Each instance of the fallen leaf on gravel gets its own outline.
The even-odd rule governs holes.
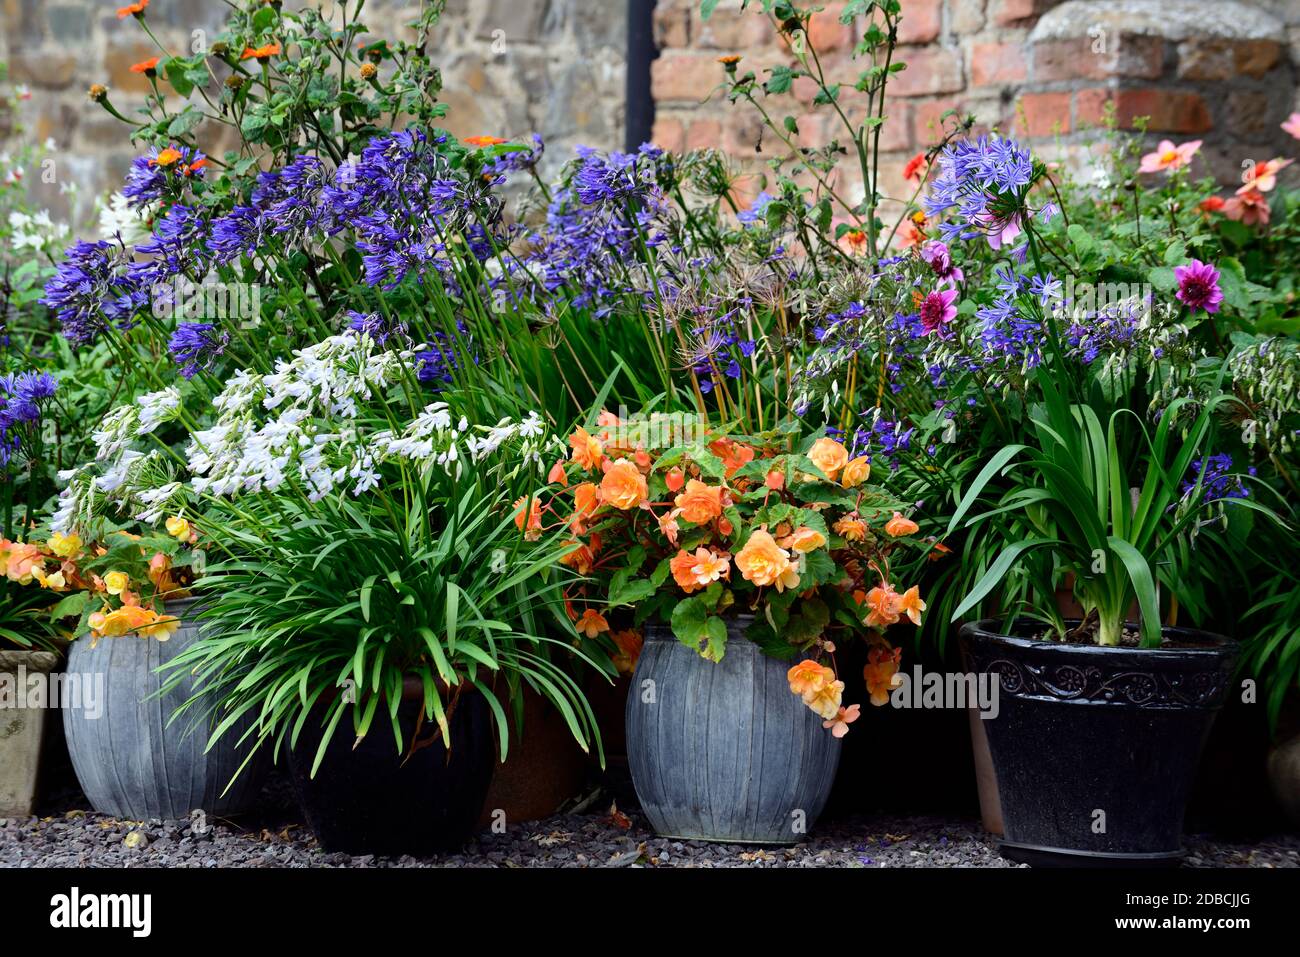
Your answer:
[[[883,836],[886,840],[897,843],[905,841],[909,839],[910,835],[906,834],[895,834],[887,833]]]
[[[65,813],[65,819],[84,819],[86,815],[85,810],[71,810]]]
[[[149,843],[147,836],[142,831],[132,831],[124,837],[123,844],[127,847],[133,849],[143,849],[147,847]]]
[[[769,852],[764,850],[749,852],[743,852],[739,855],[741,859],[748,862],[757,861],[763,861],[765,862],[775,860],[775,856]]]
[[[608,821],[615,826],[623,830],[629,830],[632,826],[632,822],[630,818],[618,810],[616,802],[612,802],[610,808]]]
[[[549,847],[570,842],[573,836],[571,832],[561,831],[557,830],[546,834],[539,833],[531,835],[528,839],[544,847]]]

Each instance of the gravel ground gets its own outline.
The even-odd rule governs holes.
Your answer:
[[[427,859],[359,857],[322,852],[283,789],[270,788],[258,818],[234,822],[126,822],[87,811],[79,793],[51,802],[41,817],[0,820],[0,867],[700,867],[1017,867],[1000,857],[976,821],[925,817],[869,817],[836,821],[817,827],[808,842],[790,848],[685,842],[654,837],[637,810],[611,812],[608,795],[594,796],[597,809],[516,825],[497,835],[486,830],[461,853]],[[1249,844],[1218,842],[1202,836],[1189,837],[1187,865],[1195,867],[1300,867],[1300,836],[1289,835]]]

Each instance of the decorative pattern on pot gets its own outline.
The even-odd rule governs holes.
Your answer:
[[[192,682],[184,679],[162,696],[156,694],[169,677],[154,672],[198,640],[203,630],[191,614],[195,600],[169,601],[165,611],[182,619],[178,631],[167,641],[139,637],[101,638],[93,649],[86,638],[73,642],[69,651],[68,674],[81,682],[103,681],[103,712],[94,718],[82,709],[63,709],[63,722],[74,770],[90,804],[98,812],[129,820],[184,819],[197,809],[221,817],[247,810],[257,798],[264,780],[267,761],[265,750],[230,783],[248,753],[237,745],[246,725],[234,725],[205,753],[210,730],[209,717],[192,708],[170,723],[171,716],[195,693]]]
[[[1003,854],[1036,864],[1162,865],[1180,859],[1184,810],[1204,742],[1229,690],[1237,650],[1235,643],[1216,635],[1166,627],[1163,638],[1177,647],[1146,649],[1059,643],[998,634],[996,620],[963,625],[960,639],[972,671],[1000,675],[998,714],[984,724],[996,775],[1004,827]],[[1026,633],[1039,626],[1024,623],[1015,630]]]
[[[838,764],[842,742],[823,728],[822,720],[791,692],[787,678],[788,664],[766,656],[743,636],[743,624],[729,620],[727,652],[719,663],[708,661],[676,639],[666,627],[649,625],[627,701],[626,722],[630,770],[641,807],[657,833],[666,837],[749,843],[793,844],[804,839],[826,804]]]

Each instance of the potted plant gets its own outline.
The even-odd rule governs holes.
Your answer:
[[[66,556],[62,567],[72,589],[52,611],[52,616],[74,619],[66,672],[68,681],[83,689],[95,689],[98,707],[63,708],[63,726],[73,767],[86,798],[96,811],[129,820],[184,819],[197,809],[211,815],[226,816],[248,810],[260,794],[267,762],[257,759],[233,788],[228,786],[250,751],[234,736],[208,748],[213,701],[191,709],[186,720],[175,720],[172,715],[193,696],[193,682],[188,679],[165,689],[161,669],[202,637],[195,610],[202,603],[191,591],[196,566],[201,567],[204,554],[196,548],[197,535],[188,520],[176,514],[165,521],[168,534],[141,535],[121,529],[102,530],[101,540],[84,545],[78,532],[54,533],[49,541]]]
[[[497,756],[507,759],[511,710],[518,721],[525,686],[553,706],[583,749],[598,741],[588,707],[566,666],[591,661],[561,610],[560,545],[539,541],[509,507],[511,485],[532,481],[549,435],[536,415],[479,429],[421,391],[419,350],[395,341],[387,346],[360,330],[332,336],[278,363],[274,375],[241,370],[209,404],[207,429],[194,427],[179,403],[167,411],[191,436],[179,469],[163,455],[168,446],[129,409],[118,416],[104,442],[114,453],[70,476],[62,497],[61,517],[113,509],[187,515],[213,554],[194,590],[203,596],[198,640],[165,664],[164,696],[192,684],[193,692],[173,720],[202,715],[211,730],[209,746],[285,759],[308,822],[323,848],[358,853],[429,853],[462,844],[474,830]],[[103,492],[102,473],[122,476]]]
[[[1179,398],[1163,409],[1153,433],[1129,407],[1111,408],[1103,392],[1085,390],[1072,402],[1065,390],[1080,388],[1051,348],[1035,374],[1043,400],[1032,415],[1033,443],[1008,446],[990,458],[968,489],[948,528],[988,526],[1001,542],[1001,553],[952,613],[957,621],[1015,571],[1037,585],[1002,618],[965,623],[960,633],[972,669],[1000,676],[1000,713],[986,725],[1005,829],[1002,849],[1012,858],[1042,863],[1158,865],[1180,857],[1183,812],[1202,745],[1232,682],[1237,643],[1215,634],[1165,624],[1163,611],[1197,605],[1195,565],[1213,560],[1214,546],[1208,539],[1191,548],[1196,531],[1224,502],[1275,518],[1267,509],[1247,498],[1241,476],[1226,473],[1208,451],[1216,415],[1234,399],[1222,393],[1201,404]],[[1065,621],[1056,599],[1057,588],[1069,579],[1085,618]],[[1038,313],[1050,333],[1054,317]],[[1020,304],[1031,313],[1038,307],[1029,299]],[[1140,619],[1127,621],[1135,602]]]
[[[865,484],[871,467],[831,437],[802,440],[791,429],[752,436],[712,431],[700,436],[687,427],[658,440],[603,413],[595,435],[580,427],[570,438],[571,456],[550,475],[563,489],[536,516],[542,528],[550,515],[572,548],[563,560],[587,579],[569,590],[578,630],[593,636],[610,630],[607,615],[630,607],[633,622],[645,630],[626,705],[627,749],[633,780],[643,810],[658,833],[669,837],[752,843],[792,843],[803,839],[825,805],[837,766],[841,738],[859,714],[859,704],[846,704],[835,668],[836,642],[862,634],[873,644],[867,678],[877,704],[886,698],[899,659],[882,632],[904,617],[918,623],[925,606],[916,588],[895,589],[890,558],[918,528],[887,495]]]

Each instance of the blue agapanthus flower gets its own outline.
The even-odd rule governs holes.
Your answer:
[[[224,352],[230,341],[230,334],[209,322],[181,322],[177,327],[170,339],[168,346],[169,353],[180,368],[180,374],[187,379],[193,377],[201,369],[208,369]]]
[[[0,376],[0,466],[7,466],[15,455],[21,450],[24,438],[39,421],[44,404],[56,394],[57,381],[49,373],[30,371]]]

